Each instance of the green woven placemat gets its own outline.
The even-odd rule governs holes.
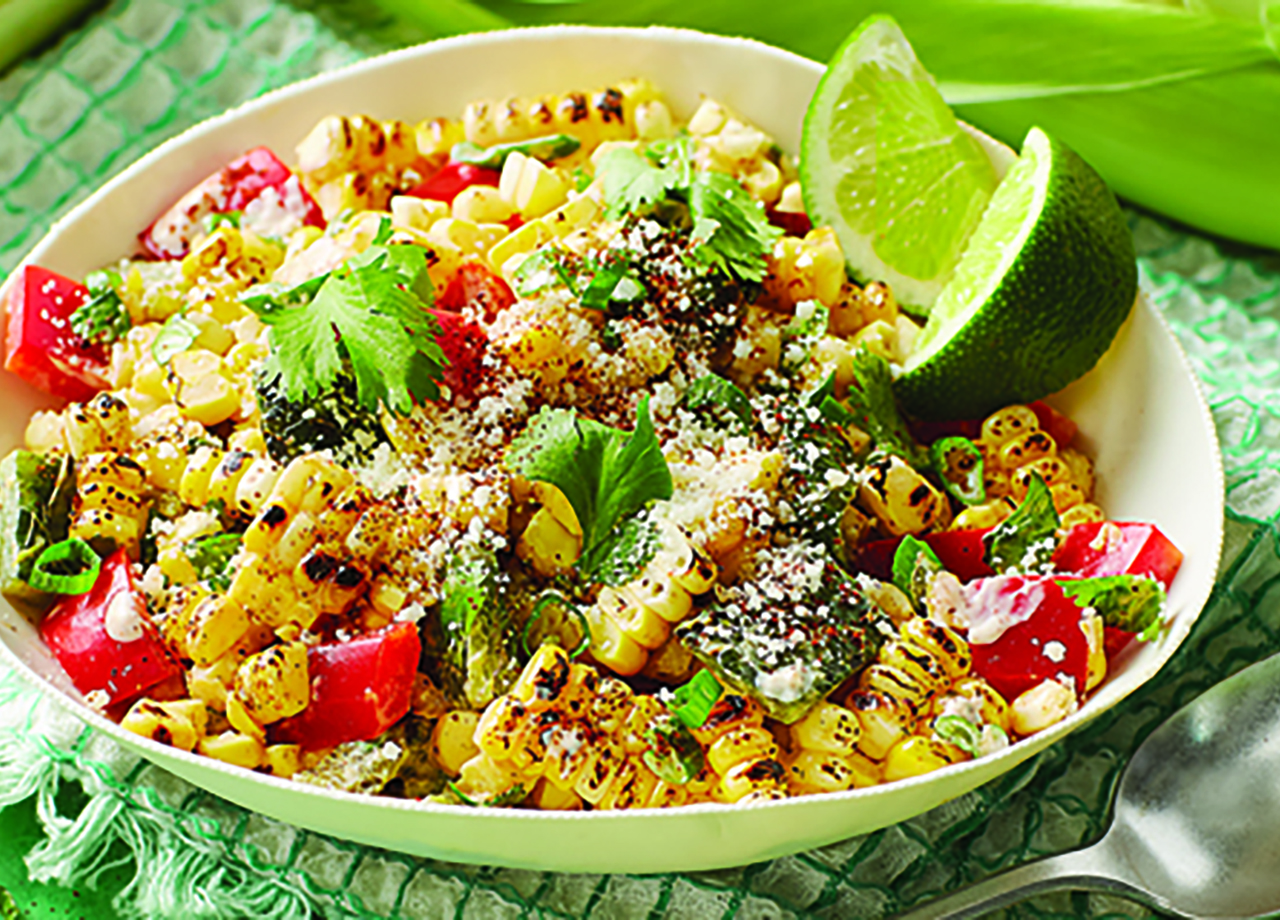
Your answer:
[[[223,802],[127,755],[0,669],[0,879],[30,917],[77,916],[105,920],[108,900],[129,916],[189,917],[608,918],[697,918],[876,917],[1001,867],[1077,845],[1102,832],[1113,783],[1130,750],[1169,713],[1213,683],[1277,648],[1280,612],[1269,596],[1280,575],[1280,255],[1221,246],[1150,216],[1130,213],[1145,284],[1187,350],[1208,394],[1223,443],[1228,485],[1228,545],[1217,591],[1183,651],[1154,682],[1125,704],[1002,779],[907,823],[809,853],[723,872],[641,877],[555,874],[447,864],[378,851],[288,827]],[[269,0],[115,0],[60,45],[0,79],[0,273],[12,267],[58,215],[154,144],[214,112],[276,86],[424,36],[355,2],[303,4]],[[1079,894],[1044,897],[1010,910],[1009,916],[1146,917],[1151,913],[1120,899]]]

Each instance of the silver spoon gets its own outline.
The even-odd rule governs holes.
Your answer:
[[[1280,911],[1280,658],[1278,654],[1221,682],[1175,713],[1149,736],[1136,751],[1121,778],[1110,830],[1093,846],[1018,866],[902,915],[900,920],[974,917],[1043,892],[1062,889],[1093,890],[1122,895],[1182,918],[1254,918]]]

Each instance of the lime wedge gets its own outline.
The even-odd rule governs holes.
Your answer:
[[[1072,150],[1035,127],[1030,130],[1019,158],[999,186],[946,287],[942,291],[894,387],[905,408],[922,419],[972,419],[1014,402],[1026,402],[1046,396],[1087,372],[1105,352],[1136,300],[1137,274],[1132,237],[1114,197],[1097,173]]]
[[[958,123],[893,19],[886,16],[873,16],[864,21],[836,52],[810,103],[803,127],[800,173],[806,209],[814,225],[831,225],[837,234],[852,274],[861,281],[887,281],[900,303],[928,309],[949,278],[998,181],[986,151]]]

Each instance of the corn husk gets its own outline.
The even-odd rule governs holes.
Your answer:
[[[959,115],[1016,148],[1033,124],[1063,139],[1089,161],[1123,198],[1204,230],[1254,244],[1280,248],[1280,5],[1273,0],[966,0],[791,0],[785,4],[766,0],[639,0],[623,5],[610,0],[554,5],[485,0],[485,7],[521,25],[560,22],[643,25],[655,22],[754,37],[824,61],[865,16],[877,11],[893,15]]]
[[[0,72],[7,70],[9,66],[72,24],[75,19],[93,4],[93,0],[0,0]]]

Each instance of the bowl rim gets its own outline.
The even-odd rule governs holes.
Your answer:
[[[1104,680],[1077,711],[1054,725],[999,752],[892,783],[746,804],[700,803],[670,808],[646,808],[617,811],[553,811],[445,804],[328,789],[249,770],[133,734],[37,672],[1,641],[0,650],[24,677],[81,720],[131,748],[182,762],[202,770],[212,769],[232,779],[254,781],[271,787],[380,808],[452,817],[472,811],[519,821],[627,821],[710,814],[714,815],[777,808],[815,807],[827,802],[872,798],[886,790],[930,785],[942,772],[954,777],[1000,764],[991,782],[1144,687],[1181,647],[1211,595],[1216,579],[1184,602],[1178,612],[1176,632],[1167,635],[1168,648],[1131,677],[1132,684],[1104,707],[1091,712],[1091,704],[1110,681]],[[132,162],[54,222],[0,286],[0,303],[24,266],[36,263],[66,227],[73,225],[113,191],[199,137],[264,108],[323,87],[423,56],[460,48],[481,48],[513,42],[626,34],[699,44],[709,42],[728,48],[740,47],[821,73],[825,64],[752,38],[718,35],[687,28],[657,25],[633,27],[551,25],[505,29],[446,37],[374,56],[279,87],[184,129]],[[1202,383],[1169,325],[1140,287],[1128,324],[1141,309],[1169,339],[1193,388],[1203,427],[1210,437],[1217,506],[1224,510],[1225,479],[1220,445]],[[1223,515],[1219,513],[1213,557],[1216,572],[1223,545]]]

